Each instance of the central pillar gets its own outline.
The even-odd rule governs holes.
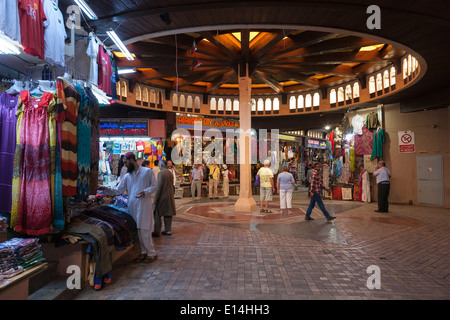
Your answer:
[[[235,211],[250,212],[256,210],[257,206],[252,194],[251,160],[251,79],[248,70],[248,64],[244,65],[239,65],[238,77],[239,81],[239,109],[240,131],[239,141],[240,185],[240,192],[239,197],[234,207]],[[245,70],[240,70],[241,66],[245,68]]]

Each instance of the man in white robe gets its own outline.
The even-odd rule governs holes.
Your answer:
[[[134,153],[129,152],[124,155],[124,166],[128,167],[128,172],[115,188],[101,186],[98,190],[104,190],[104,195],[118,195],[123,194],[126,190],[128,198],[128,210],[136,222],[138,230],[138,234],[141,254],[134,260],[138,262],[142,261],[146,263],[150,263],[156,260],[157,258],[152,239],[152,234],[154,226],[154,218],[152,213],[153,197],[156,187],[156,182],[152,170],[149,168],[139,166],[136,160]]]

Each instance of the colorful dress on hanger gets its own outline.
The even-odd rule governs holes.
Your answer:
[[[81,98],[78,92],[63,77],[58,77],[57,82],[57,99],[55,109],[55,118],[57,122],[58,138],[60,145],[62,184],[62,188],[63,196],[76,196],[77,190],[77,123],[79,107]]]
[[[383,157],[383,144],[385,140],[385,137],[383,129],[379,128],[380,129],[375,130],[373,136],[373,146],[371,156],[371,160],[372,160],[376,158],[382,159]]]
[[[16,114],[19,98],[8,94],[5,92],[0,95],[0,166],[2,173],[0,176],[0,213],[11,213],[12,193],[12,185],[13,171],[14,157],[16,142],[16,123],[17,119]]]
[[[78,84],[75,87],[81,98],[78,114],[77,127],[77,164],[78,168],[77,189],[77,198],[84,201],[88,199],[89,193],[90,168],[91,162],[90,158],[91,154],[91,118],[92,102],[90,98],[82,88]]]
[[[362,130],[362,135],[355,135],[354,137],[354,141],[355,155],[369,155],[372,153],[373,141],[373,135],[371,131],[365,127],[363,127]]]
[[[89,88],[85,88],[86,92],[89,96],[92,102],[91,117],[91,153],[90,160],[91,164],[90,168],[89,195],[96,195],[97,190],[98,186],[99,162],[99,104],[97,99],[92,92],[91,88],[87,87]]]
[[[14,162],[13,183],[13,203],[11,215],[11,222],[15,227],[15,231],[31,235],[40,235],[50,232],[52,221],[51,169],[49,121],[48,113],[53,110],[54,103],[54,97],[52,93],[46,92],[39,98],[32,97],[28,90],[20,92],[21,101],[17,110],[18,121],[17,130],[18,135]]]

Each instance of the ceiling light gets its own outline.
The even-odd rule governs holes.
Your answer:
[[[136,68],[125,68],[123,69],[118,69],[118,73],[119,75],[121,74],[125,74],[132,73],[136,72]]]
[[[97,20],[98,18],[97,16],[92,10],[86,3],[84,0],[74,0],[75,2],[80,8],[88,17],[89,19],[93,20]]]
[[[325,130],[330,130],[330,126],[326,125],[328,126],[325,126]]]
[[[126,47],[123,43],[119,38],[115,32],[115,31],[111,29],[112,30],[107,31],[108,36],[113,40],[116,45],[122,52],[128,60],[134,60],[134,58]]]

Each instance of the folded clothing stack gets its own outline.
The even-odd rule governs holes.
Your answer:
[[[18,274],[31,268],[40,262],[45,260],[42,256],[41,246],[39,244],[37,238],[29,238],[25,239],[19,238],[13,238],[0,244],[0,280],[10,278]]]
[[[6,217],[4,217],[0,216],[0,232],[6,232],[6,230],[8,226],[8,222]]]

